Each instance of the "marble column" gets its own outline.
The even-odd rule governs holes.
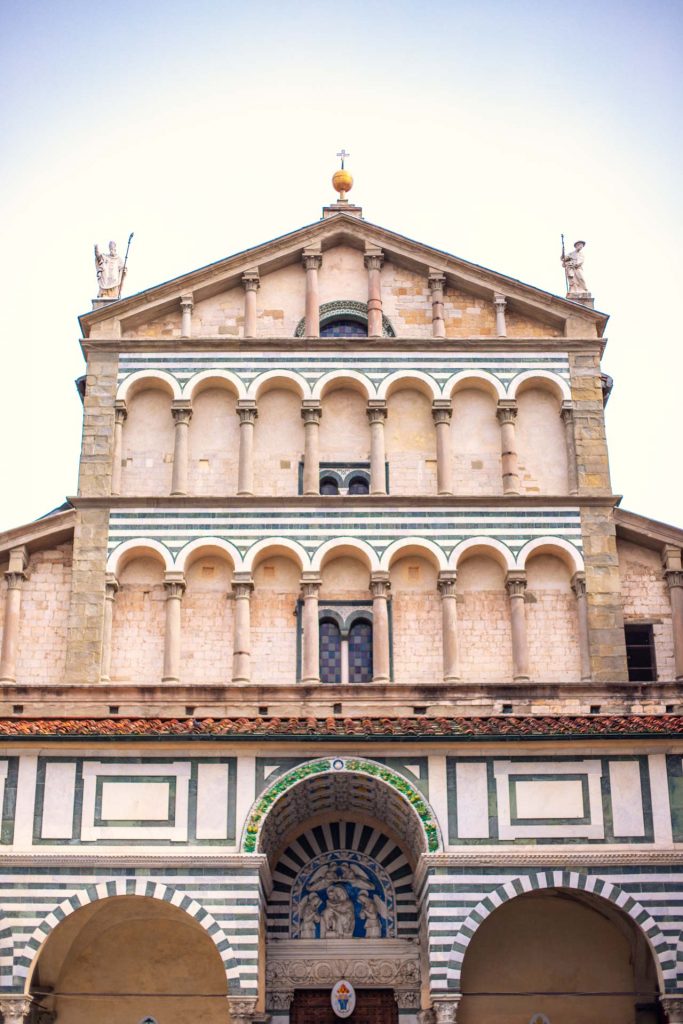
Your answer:
[[[111,496],[119,496],[121,492],[123,446],[123,426],[127,416],[127,408],[125,400],[116,400],[114,407],[114,419],[111,486]]]
[[[578,495],[578,473],[576,447],[574,428],[574,416],[573,407],[571,402],[564,402],[561,408],[560,414],[564,426],[567,457],[567,464],[568,472],[567,476],[568,484],[568,493],[571,495]]]
[[[377,571],[371,574],[370,587],[373,598],[373,682],[385,683],[390,681],[390,650],[389,635],[388,602],[390,587],[389,572]]]
[[[437,494],[442,495],[448,495],[453,493],[453,467],[451,439],[452,402],[448,399],[439,399],[432,402],[432,414],[435,425],[436,433],[437,479]]]
[[[370,400],[367,409],[367,414],[370,425],[371,442],[370,447],[370,494],[377,495],[386,495],[387,491],[386,484],[385,425],[387,414],[387,403],[383,400]]]
[[[236,411],[240,422],[238,481],[237,496],[253,496],[253,484],[254,470],[253,463],[254,427],[258,412],[255,402],[248,400],[238,400]]]
[[[665,1013],[667,1024],[683,1024],[683,992],[679,992],[668,995],[660,995],[659,998]]]
[[[192,411],[189,401],[183,400],[175,400],[171,409],[175,424],[174,441],[174,449],[171,496],[182,496],[187,494],[188,490],[189,431],[189,424],[192,417]]]
[[[497,410],[497,418],[501,428],[501,450],[503,493],[507,495],[520,495],[520,485],[518,467],[518,457],[516,443],[515,421],[517,416],[517,407],[515,402],[506,401],[499,403]]]
[[[112,652],[112,635],[114,604],[119,587],[118,581],[113,573],[107,573],[105,577],[105,595],[102,642],[101,682],[110,682]]]
[[[318,271],[322,263],[322,254],[318,251],[303,250],[302,260],[306,273],[305,316],[305,338],[315,338],[320,336],[320,312]]]
[[[235,601],[233,645],[233,683],[250,683],[251,634],[250,619],[250,601],[254,586],[252,577],[250,573],[234,573],[232,583],[232,589]]]
[[[320,682],[319,665],[319,628],[318,601],[321,579],[319,573],[303,572],[301,584],[304,603],[303,608],[303,642],[302,683],[314,684]]]
[[[381,337],[383,332],[382,321],[381,274],[381,270],[383,263],[383,252],[379,249],[367,249],[364,260],[368,275],[368,337]]]
[[[672,546],[666,546],[663,553],[664,575],[668,587],[671,607],[675,673],[675,678],[679,681],[683,680],[683,575],[682,554],[680,549]]]
[[[319,495],[320,491],[319,446],[319,426],[322,413],[321,403],[316,400],[303,400],[301,412],[304,423],[304,455],[303,478],[303,495]]]
[[[576,597],[580,656],[580,663],[581,681],[590,681],[592,677],[589,638],[588,616],[586,582],[586,576],[584,572],[578,572],[573,575],[571,582],[572,589]]]
[[[5,573],[7,588],[2,645],[0,652],[0,682],[14,683],[16,679],[16,665],[19,636],[22,588],[27,576],[26,572],[29,561],[28,549],[23,545],[10,550],[9,565],[8,569]]]
[[[164,579],[164,586],[166,590],[166,613],[164,645],[164,660],[162,682],[178,683],[180,678],[181,632],[181,603],[186,585],[183,573],[177,572],[166,572]]]
[[[192,315],[194,304],[193,297],[190,293],[180,296],[181,320],[181,337],[184,339],[190,339],[192,335]]]
[[[457,575],[455,570],[441,570],[438,575],[437,585],[441,596],[442,612],[442,640],[443,662],[443,678],[445,683],[452,683],[460,681],[459,664],[456,585]]]
[[[32,997],[18,994],[0,996],[0,1013],[2,1017],[3,1024],[23,1024],[28,1021],[33,1003]]]
[[[527,585],[526,574],[522,572],[509,572],[506,581],[506,587],[509,597],[511,620],[511,631],[513,670],[513,680],[520,682],[530,680],[528,644],[525,605],[525,593]]]
[[[242,281],[245,293],[244,316],[244,338],[256,338],[257,309],[256,311],[256,293],[260,285],[260,278],[257,270],[252,270],[245,273],[242,277]]]
[[[503,338],[507,336],[505,312],[506,310],[506,298],[501,294],[496,293],[493,300],[496,322],[496,335]]]
[[[428,279],[431,296],[432,312],[432,330],[433,336],[442,338],[446,336],[444,316],[444,291],[446,280],[445,276],[437,270],[430,270]]]

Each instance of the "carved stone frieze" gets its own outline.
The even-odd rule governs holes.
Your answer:
[[[360,958],[340,957],[318,958],[283,958],[269,957],[266,972],[266,984],[270,994],[276,991],[289,991],[297,987],[332,985],[340,978],[346,978],[355,985],[367,986],[371,985],[414,988],[420,984],[420,970],[417,955],[413,958],[375,957]]]
[[[394,992],[395,999],[399,1009],[419,1009],[420,1005],[420,993],[419,989],[399,989]]]

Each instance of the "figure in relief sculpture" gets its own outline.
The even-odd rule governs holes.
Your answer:
[[[567,255],[563,253],[561,257],[561,261],[564,267],[566,275],[568,288],[568,295],[578,294],[583,295],[589,294],[583,273],[583,265],[584,261],[583,250],[586,244],[584,240],[579,240],[574,243],[574,249]]]
[[[121,287],[126,271],[124,262],[118,254],[115,241],[109,241],[109,253],[102,253],[96,243],[94,249],[97,278],[99,287],[98,298],[118,298]]]
[[[320,912],[322,905],[317,895],[312,893],[302,901],[300,908],[300,937],[304,939],[316,938],[316,926],[321,920]]]
[[[360,909],[359,917],[365,921],[365,938],[382,938],[382,919],[387,919],[387,906],[375,893],[372,897],[365,892],[361,892],[358,897]]]
[[[340,886],[331,886],[327,893],[327,904],[321,915],[320,938],[349,938],[353,936],[355,925],[355,913],[353,904],[344,888]]]

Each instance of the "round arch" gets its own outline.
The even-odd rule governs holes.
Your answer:
[[[190,916],[207,934],[216,948],[224,967],[229,986],[239,991],[240,985],[240,975],[239,966],[228,938],[213,916],[209,913],[193,898],[179,890],[145,878],[136,878],[132,892],[129,886],[131,879],[119,878],[87,887],[62,901],[33,932],[17,961],[16,976],[24,981],[26,995],[30,992],[31,979],[43,944],[61,922],[76,911],[93,903],[113,897],[146,897],[169,903]]]
[[[157,387],[169,394],[174,399],[179,399],[181,395],[180,383],[171,374],[161,370],[140,370],[132,373],[121,382],[117,391],[116,399],[126,401],[136,393],[147,388]]]
[[[444,398],[452,398],[454,392],[471,388],[487,391],[497,400],[503,400],[506,396],[505,388],[500,379],[488,371],[480,370],[463,370],[451,376],[445,383],[442,390]]]
[[[320,377],[316,382],[312,391],[312,398],[320,400],[330,391],[335,383],[339,381],[339,386],[347,385],[362,393],[367,401],[375,397],[375,389],[370,380],[363,374],[356,370],[349,369],[331,371]]]
[[[514,571],[516,564],[512,551],[498,539],[489,537],[476,537],[460,542],[452,551],[448,560],[448,567],[457,570],[458,564],[468,552],[480,554],[491,557],[500,564],[507,571]]]
[[[256,377],[249,386],[247,396],[252,399],[257,400],[263,395],[264,391],[279,386],[296,393],[302,400],[311,397],[311,389],[304,377],[294,371],[283,369],[266,371]]]
[[[324,563],[330,560],[330,556],[335,557],[334,553],[337,549],[340,555],[356,553],[366,565],[370,572],[380,570],[380,561],[376,552],[367,542],[359,539],[341,536],[325,542],[317,549],[311,559],[311,569],[319,572]]]
[[[662,990],[676,985],[676,957],[662,931],[646,909],[618,886],[601,877],[564,870],[543,872],[535,872],[513,878],[500,886],[476,906],[462,923],[451,948],[447,969],[447,984],[449,989],[460,991],[464,957],[468,947],[479,927],[499,906],[529,892],[547,889],[564,889],[578,893],[587,893],[609,901],[629,917],[645,938],[651,951]]]
[[[579,550],[572,544],[563,538],[547,537],[533,539],[526,543],[519,552],[515,561],[516,567],[521,570],[526,569],[526,563],[533,554],[548,554],[557,557],[566,564],[572,573],[584,571],[584,560]]]
[[[173,556],[167,547],[153,538],[137,537],[126,541],[118,545],[111,553],[107,562],[106,571],[116,575],[125,564],[134,558],[148,556],[159,557],[163,563],[165,571],[172,571],[174,567]]]
[[[242,567],[244,572],[252,572],[258,561],[266,557],[268,553],[272,555],[280,555],[293,558],[298,564],[302,572],[309,568],[309,556],[303,547],[295,541],[278,537],[272,537],[257,542],[249,548],[244,557]]]
[[[322,303],[319,308],[319,322],[321,328],[335,320],[352,320],[364,324],[367,329],[368,319],[368,310],[367,303],[354,300],[336,300]],[[395,331],[388,317],[382,313],[382,336],[387,337],[395,337]],[[305,316],[299,320],[295,332],[295,337],[305,337]]]
[[[399,558],[412,555],[425,558],[440,571],[447,568],[448,562],[445,552],[438,544],[428,539],[408,537],[395,541],[386,548],[380,559],[380,570],[390,570],[392,564]]]
[[[571,402],[572,398],[569,386],[565,380],[557,374],[544,370],[528,370],[517,375],[509,384],[507,398],[512,399],[517,398],[520,388],[530,385],[537,384],[553,393],[561,401]]]
[[[328,798],[330,808],[335,807],[335,781],[350,787],[353,802],[353,780],[362,779],[361,791],[372,799],[375,791],[386,798],[387,824],[395,834],[403,835],[416,861],[420,853],[439,852],[444,848],[436,816],[425,798],[405,777],[377,762],[365,758],[329,757],[305,762],[281,776],[258,797],[248,813],[242,836],[241,848],[244,853],[264,853],[270,856],[277,852],[282,835],[300,822],[292,819],[298,815],[301,802],[295,797],[304,796],[303,807],[314,807],[314,801],[305,799],[307,790],[318,789],[320,810]]]
[[[227,370],[215,369],[200,371],[190,378],[183,388],[183,397],[192,400],[199,390],[213,386],[223,388],[233,392],[239,400],[247,398],[247,392],[243,381],[235,374]]]
[[[383,379],[377,389],[377,399],[387,399],[391,393],[403,387],[407,387],[411,385],[417,390],[434,400],[440,398],[441,394],[437,383],[433,377],[423,371],[406,369],[393,372]]]
[[[191,563],[203,554],[210,555],[223,554],[231,561],[233,571],[241,571],[242,565],[242,557],[235,546],[220,538],[208,537],[195,539],[184,546],[176,556],[174,568],[180,572],[184,572]]]

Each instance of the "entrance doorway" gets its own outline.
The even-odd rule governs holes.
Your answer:
[[[392,989],[356,989],[356,1006],[352,1015],[345,1019],[351,1024],[398,1024],[398,1008]],[[290,1024],[339,1024],[339,1019],[332,1010],[330,999],[330,989],[296,989],[290,1011]]]

